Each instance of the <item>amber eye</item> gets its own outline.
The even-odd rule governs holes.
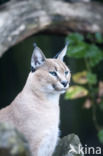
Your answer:
[[[65,75],[68,75],[69,72],[67,71],[65,71]]]
[[[48,72],[52,75],[57,77],[57,73],[54,71],[53,71]]]

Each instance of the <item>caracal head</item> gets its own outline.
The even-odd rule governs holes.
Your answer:
[[[32,90],[34,86],[35,89],[37,85],[38,88],[39,87],[40,90],[48,94],[59,94],[63,93],[68,89],[70,81],[70,78],[71,76],[69,68],[67,67],[63,61],[64,56],[66,55],[67,49],[68,44],[66,42],[66,44],[62,51],[58,53],[55,57],[50,59],[46,58],[42,51],[41,50],[35,43],[34,48],[34,50],[31,59],[31,72],[30,74],[32,78],[31,77]]]

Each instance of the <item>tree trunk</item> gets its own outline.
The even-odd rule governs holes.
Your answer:
[[[41,31],[45,31],[53,33],[66,34],[71,31],[90,32],[90,33],[99,32],[103,33],[103,8],[101,4],[99,3],[94,3],[90,2],[86,3],[68,3],[64,2],[61,0],[51,0],[53,1],[47,0],[22,0],[18,1],[14,0],[11,0],[11,1],[1,6],[0,7],[0,56],[9,48],[24,39],[33,34],[37,33]]]

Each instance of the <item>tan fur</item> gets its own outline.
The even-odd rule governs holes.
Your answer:
[[[34,72],[29,74],[27,81],[22,91],[21,91],[10,105],[0,111],[0,121],[5,121],[11,123],[16,126],[18,130],[22,132],[25,135],[29,142],[32,153],[33,156],[51,156],[54,150],[58,140],[59,122],[59,97],[61,93],[65,92],[66,91],[62,90],[63,86],[62,86],[60,81],[63,80],[67,80],[69,85],[70,77],[70,72],[66,77],[64,73],[64,72],[68,70],[69,71],[68,67],[61,61],[58,59],[46,59],[45,63],[39,68]],[[54,71],[55,69],[58,73],[59,77],[58,79],[50,74],[49,71]],[[51,86],[55,84],[56,90]],[[66,90],[69,87],[67,86]]]

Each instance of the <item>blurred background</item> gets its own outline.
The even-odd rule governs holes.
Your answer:
[[[42,50],[47,57],[53,57],[59,51],[63,48],[66,40],[70,41],[67,54],[65,61],[71,71],[72,77],[70,88],[65,95],[62,95],[60,103],[61,116],[60,117],[61,121],[60,128],[62,137],[71,133],[74,133],[78,135],[83,145],[91,146],[96,147],[98,146],[103,147],[103,79],[103,27],[103,16],[103,5],[102,0],[93,1],[87,0],[66,0],[62,1],[58,0],[50,2],[51,1],[41,0],[38,1],[34,0],[26,1],[26,3],[30,4],[31,9],[24,7],[28,5],[25,4],[25,0],[20,2],[15,0],[0,0],[0,67],[0,109],[10,104],[15,97],[22,89],[25,84],[28,74],[30,71],[30,61],[33,50],[33,44],[35,41]],[[18,12],[19,6],[22,9]],[[65,8],[56,8],[61,6]],[[81,16],[81,11],[84,11],[82,15]],[[84,10],[81,6],[85,8]],[[46,11],[46,16],[45,13],[45,9]],[[20,14],[18,13],[23,12]]]

